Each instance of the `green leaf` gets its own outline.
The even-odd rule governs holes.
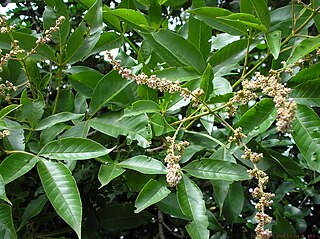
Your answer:
[[[234,223],[235,221],[239,216],[243,208],[244,204],[244,193],[243,188],[240,182],[235,182],[231,184],[229,189],[228,194],[224,202],[223,211],[223,216],[227,219],[229,223]]]
[[[65,19],[60,26],[58,31],[52,33],[52,40],[62,46],[65,42],[70,30],[70,21],[68,13],[68,10],[63,0],[54,0],[52,5],[47,4],[43,13],[43,22],[44,30],[48,30],[50,27],[54,27],[56,23],[56,19],[60,16],[64,16],[66,18]]]
[[[88,97],[91,97],[95,87],[102,78],[103,76],[101,73],[91,68],[84,66],[73,66],[65,71],[66,73],[70,73],[68,75],[68,79],[69,79],[72,86],[75,90]]]
[[[12,210],[10,206],[5,204],[0,204],[0,238],[9,239],[17,239],[16,230],[15,231],[12,215]]]
[[[82,208],[80,196],[75,179],[72,176],[70,171],[63,163],[50,161],[42,159],[37,163],[37,168],[40,179],[47,196],[50,202],[57,213],[77,234],[79,239],[81,237]]]
[[[205,23],[204,22],[194,18],[194,17],[190,16],[188,23],[188,41],[192,43],[202,54],[205,59],[209,56],[211,49],[211,44],[209,40],[210,40],[212,35],[212,31],[210,27]]]
[[[40,90],[39,83],[40,85],[41,77],[40,72],[38,66],[37,67],[37,62],[34,60],[29,58],[29,59],[26,60],[25,65],[25,70],[28,77],[35,86],[36,84],[36,88],[39,90]]]
[[[307,162],[310,169],[320,172],[320,131],[319,133],[320,125],[320,119],[318,115],[310,108],[306,106],[302,105],[298,105],[296,119],[294,120],[292,130],[293,128],[292,136],[297,146]]]
[[[231,65],[240,61],[245,57],[248,41],[249,40],[243,39],[232,42],[216,52],[210,57],[208,61],[211,65],[213,67],[213,71],[216,72],[221,68],[225,66]],[[250,47],[251,51],[252,47]]]
[[[295,47],[290,57],[288,58],[287,63],[288,64],[294,64],[297,60],[301,59],[306,55],[318,48],[320,47],[320,36],[313,38],[306,38]]]
[[[220,216],[222,215],[224,202],[228,194],[230,186],[232,182],[232,181],[215,180],[211,180],[211,183],[213,187],[213,192],[214,198],[219,207],[220,211]]]
[[[64,89],[60,91],[59,97],[57,100],[57,102],[56,113],[63,112],[74,112],[74,95],[72,91],[73,90],[68,89]]]
[[[244,35],[248,32],[247,31],[246,27],[242,24],[237,22],[231,22],[223,19],[219,19],[218,17],[227,16],[231,14],[232,14],[232,12],[226,9],[215,7],[200,7],[200,8],[189,10],[190,13],[195,15],[197,19],[201,20],[213,28],[223,32],[229,33],[231,35]]]
[[[208,216],[207,218],[206,211],[205,202],[204,202],[202,193],[198,186],[190,179],[186,176],[182,174],[182,179],[177,186],[177,198],[180,206],[182,210],[185,215],[192,219],[192,222],[186,226],[186,228],[191,238],[196,239],[204,239],[209,238],[209,231],[207,228],[209,225]]]
[[[99,181],[101,184],[100,188],[106,185],[111,181],[122,174],[125,170],[114,163],[110,163],[112,164],[105,165],[101,165],[99,170],[98,177]]]
[[[143,155],[138,155],[121,162],[118,165],[124,168],[131,169],[139,172],[145,174],[165,174],[167,173],[167,169],[163,164],[163,163],[156,159]]]
[[[92,97],[90,104],[89,110],[89,114],[93,115],[95,113],[109,102],[111,101],[127,87],[133,82],[129,81],[123,78],[119,75],[117,71],[111,71],[100,80],[96,86],[93,92]]]
[[[83,20],[80,24],[70,36],[67,43],[66,49],[66,53],[64,63],[72,64],[80,60],[87,58],[94,47],[98,41],[103,28],[102,15],[102,0],[97,0],[91,7],[85,15]]]
[[[98,41],[90,53],[90,55],[100,53],[106,50],[110,50],[121,47],[123,43],[123,36],[118,34],[114,32],[105,32],[101,34],[99,39]]]
[[[59,124],[54,125],[41,131],[40,135],[40,139],[39,146],[42,147],[46,144],[50,142],[56,138],[57,136],[58,135],[64,131],[67,127],[67,125],[63,123],[59,123]]]
[[[162,9],[160,4],[158,0],[151,0],[151,1],[149,9],[148,14],[150,22],[150,24],[153,28],[157,30],[159,27],[161,23],[162,19]]]
[[[81,160],[90,159],[102,156],[107,154],[112,150],[109,150],[93,140],[81,138],[64,138],[50,142],[43,147],[40,151],[38,155],[43,157],[47,157],[51,159],[64,160]]]
[[[264,99],[262,100],[256,104],[245,113],[236,124],[234,128],[241,127],[244,134],[248,134],[250,131],[255,130],[260,127],[260,124],[267,120],[270,121],[270,126],[275,119],[276,116],[275,111],[275,107],[272,99]]]
[[[85,114],[76,114],[68,112],[62,112],[54,115],[48,116],[50,117],[45,118],[39,122],[35,128],[35,130],[42,130],[50,127],[59,123],[68,121],[72,120],[77,119],[83,116]]]
[[[19,123],[8,119],[9,118],[4,118],[3,120],[5,123],[10,132],[10,135],[4,138],[3,139],[3,144],[6,150],[19,150],[24,151],[25,149],[25,140],[24,131],[22,127]]]
[[[88,121],[85,121],[78,123],[74,126],[73,126],[64,132],[60,137],[61,138],[86,138],[88,134],[90,129],[89,123]]]
[[[113,137],[117,137],[121,135],[126,136],[129,143],[133,140],[138,140],[138,145],[145,148],[149,147],[152,136],[151,132],[151,128],[148,122],[148,117],[144,114],[136,116],[130,117],[121,117],[124,115],[120,112],[110,112],[99,117],[90,120],[90,126],[95,129],[105,134]]]
[[[0,120],[2,119],[9,114],[20,107],[22,106],[20,105],[15,104],[11,104],[1,109],[0,114]]]
[[[134,213],[134,205],[130,203],[123,203],[119,204],[114,204],[110,206],[104,208],[98,211],[97,215],[101,229],[107,228],[113,230],[129,229],[133,229],[146,223],[151,221],[150,220],[154,216],[146,211],[144,211],[138,214]]]
[[[5,201],[12,206],[12,204],[8,198],[7,199],[5,188],[5,183],[3,178],[0,172],[0,200],[4,200]]]
[[[191,71],[189,68],[191,67],[171,67],[160,70],[152,72],[160,78],[165,78],[173,82],[177,81],[182,82],[189,81],[191,80],[200,78],[200,75],[194,71]]]
[[[267,29],[269,28],[270,24],[270,13],[268,7],[268,1],[266,0],[257,1],[253,0],[242,0],[240,3],[241,12],[246,13],[253,14],[258,17],[258,18]]]
[[[315,64],[314,64],[307,68],[306,68],[299,72],[288,81],[288,85],[291,86],[295,86],[301,83],[303,83],[307,81],[315,80],[320,78],[320,71],[318,70],[320,66],[320,62]]]
[[[5,184],[7,184],[22,176],[32,169],[34,167],[38,160],[38,158],[32,155],[23,153],[16,153],[9,156],[2,161],[0,167],[0,173],[4,180]]]
[[[200,86],[200,87],[204,92],[204,100],[208,99],[210,95],[213,91],[213,77],[214,77],[212,68],[210,64],[208,64],[205,70],[201,79]]]
[[[262,24],[260,20],[253,15],[245,13],[233,13],[227,16],[219,17],[217,18],[222,19],[233,22],[238,22],[244,25],[245,26],[249,26],[259,30],[263,32],[266,32],[267,30],[265,26],[263,25]]]
[[[167,185],[165,181],[161,182],[151,179],[150,179],[147,184],[143,187],[138,196],[135,202],[135,206],[136,208],[135,213],[139,213],[140,212],[151,205],[152,205],[160,201],[169,195],[171,191],[167,188]]]
[[[149,27],[149,24],[146,18],[141,12],[130,9],[117,9],[109,11],[104,11],[104,13],[109,14],[110,14],[117,17],[126,23],[127,23],[132,26],[136,29],[142,31],[148,31]]]
[[[48,201],[48,199],[46,195],[44,194],[45,195],[41,195],[35,199],[31,200],[24,211],[22,216],[21,223],[18,229],[19,230],[28,223],[29,220],[34,217],[38,215],[42,210]]]
[[[178,203],[177,197],[175,193],[171,192],[170,194],[159,202],[158,201],[157,205],[161,211],[173,217],[178,218],[185,220],[189,220],[191,219],[184,215]]]
[[[297,233],[291,222],[290,222],[286,219],[282,217],[277,217],[276,221],[275,222],[272,226],[272,233],[275,238],[279,236],[276,235],[282,236],[284,231],[288,235],[287,238],[290,239],[297,238],[294,236],[298,234]]]
[[[124,111],[123,117],[128,117],[135,116],[146,113],[153,113],[160,112],[160,108],[158,104],[153,101],[149,100],[140,100],[135,102],[134,102],[131,107],[126,108]]]
[[[168,30],[163,29],[156,33],[151,33],[155,41],[159,44],[165,48],[182,63],[188,66],[191,66],[201,74],[205,68],[205,62],[203,57],[199,50],[191,43],[185,39],[181,36]],[[167,60],[160,55],[159,55],[165,62]]]
[[[236,181],[241,180],[248,180],[249,178],[246,168],[240,165],[233,163],[225,161],[212,159],[203,159],[201,160],[195,160],[183,167],[183,170],[187,172],[191,175],[198,178],[214,180]]]
[[[21,108],[22,114],[25,119],[28,120],[32,128],[33,127],[39,122],[40,118],[41,119],[44,112],[44,110],[45,104],[44,99],[40,93],[39,95],[39,99],[37,100],[32,100],[28,98],[26,89],[25,89],[21,95],[20,101],[22,105]]]
[[[316,80],[313,80],[304,82],[300,84],[291,91],[289,96],[294,99],[294,101],[300,104],[315,106],[320,106],[320,93],[319,95],[320,89],[320,79]]]
[[[160,136],[167,133],[173,132],[176,130],[171,126],[170,126],[162,114],[158,113],[155,113],[149,118],[152,130],[154,136]]]
[[[274,58],[274,59],[278,59],[279,53],[280,53],[281,43],[281,31],[279,30],[277,30],[270,33],[266,33],[265,36],[266,41],[270,51]]]

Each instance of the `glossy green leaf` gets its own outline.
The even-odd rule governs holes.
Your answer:
[[[129,143],[133,140],[137,140],[139,146],[144,147],[149,147],[151,138],[152,137],[151,128],[148,122],[148,118],[145,114],[141,114],[137,116],[129,117],[121,117],[124,115],[120,112],[110,112],[99,117],[90,120],[90,126],[95,129],[105,134],[113,137],[117,137],[121,135],[126,136]]]
[[[21,108],[22,114],[25,119],[30,123],[31,127],[34,127],[40,120],[41,119],[44,112],[44,110],[45,104],[44,99],[40,93],[39,95],[39,99],[35,100],[32,100],[28,98],[26,89],[25,89],[21,95],[20,101],[22,105]]]
[[[57,136],[58,135],[64,131],[67,127],[67,125],[63,123],[59,123],[59,124],[54,125],[41,131],[40,135],[40,139],[39,146],[42,147],[46,144],[50,142],[56,138]]]
[[[64,89],[60,91],[59,97],[56,102],[56,113],[63,112],[69,112],[73,113],[74,111],[74,94],[72,90],[68,89]]]
[[[78,123],[74,126],[71,127],[63,133],[60,137],[61,138],[87,138],[87,136],[89,132],[90,128],[90,126],[88,121],[84,121],[79,123]]]
[[[139,172],[145,174],[165,174],[167,173],[167,169],[163,164],[163,163],[156,159],[143,155],[138,155],[121,162],[118,165],[124,168],[131,169]]]
[[[219,207],[220,211],[220,217],[222,214],[224,202],[228,194],[230,186],[232,182],[232,181],[215,180],[211,180],[211,183],[213,187],[213,192],[214,198]]]
[[[205,66],[205,62],[203,57],[199,50],[191,43],[185,39],[181,36],[168,30],[161,30],[156,33],[152,33],[154,40],[159,44],[165,48],[173,55],[182,63],[188,66],[192,67],[200,73],[204,72]],[[165,58],[162,59],[165,61]],[[161,55],[158,56],[162,57]]]
[[[241,127],[244,134],[247,134],[251,131],[256,129],[256,127],[260,127],[260,124],[265,121],[267,120],[271,121],[270,126],[274,120],[275,120],[276,115],[275,114],[275,107],[272,99],[263,99],[256,104],[245,113],[236,124],[234,128]]]
[[[160,201],[169,195],[171,191],[167,188],[167,185],[165,181],[161,182],[151,179],[150,179],[147,184],[143,187],[138,196],[136,199],[135,204],[136,210],[133,212],[137,213],[141,212],[141,211],[150,206]]]
[[[225,161],[212,159],[203,159],[201,160],[195,160],[183,167],[183,170],[187,172],[191,175],[198,178],[214,180],[236,181],[241,180],[248,180],[249,178],[246,168],[240,165],[233,163]]]
[[[194,70],[188,69],[191,67],[171,67],[160,70],[152,72],[160,78],[165,78],[173,82],[177,81],[182,82],[190,81],[191,80],[200,78],[200,75],[196,72]]]
[[[29,58],[28,60],[27,58],[25,65],[25,69],[26,73],[31,81],[36,87],[36,88],[40,90],[39,85],[40,85],[41,77],[40,73],[39,68],[37,65],[37,62],[34,60]]]
[[[0,172],[0,200],[4,200],[5,201],[12,206],[12,204],[8,198],[7,199],[5,188],[5,183],[3,178]],[[0,169],[1,171],[1,167],[0,165]]]
[[[0,238],[9,239],[16,239],[18,238],[14,226],[12,215],[12,210],[10,206],[5,204],[0,204]]]
[[[277,30],[275,31],[270,33],[266,33],[265,35],[266,37],[266,41],[270,51],[274,58],[274,59],[278,59],[279,53],[280,53],[281,43],[281,31]]]
[[[295,142],[307,163],[310,169],[320,172],[320,130],[319,132],[320,126],[320,119],[318,115],[310,108],[306,106],[302,105],[298,105],[297,113],[296,118],[293,123],[292,129],[293,129],[292,135]]]
[[[152,0],[151,2],[150,0],[150,5],[148,13],[150,24],[154,29],[158,29],[161,23],[162,19],[162,10],[161,5],[158,0]]]
[[[184,215],[179,205],[176,194],[172,192],[170,194],[159,202],[158,201],[157,205],[161,211],[173,217],[182,219],[187,220],[188,220],[192,219]]]
[[[266,28],[269,28],[270,24],[270,13],[268,7],[268,1],[266,0],[254,1],[256,0],[242,0],[240,3],[241,12],[246,13],[253,14],[258,17],[258,18]]]
[[[233,13],[227,16],[219,17],[217,18],[222,19],[233,22],[238,22],[246,26],[252,27],[259,30],[263,32],[266,32],[267,30],[265,26],[263,25],[262,24],[260,20],[254,16],[250,14],[244,13]]]
[[[112,150],[109,150],[93,140],[81,138],[64,138],[50,142],[43,147],[38,154],[39,156],[46,157],[51,159],[64,160],[81,160],[90,159],[102,156],[107,154]]]
[[[315,64],[314,64],[309,67],[304,69],[300,71],[288,81],[288,85],[291,86],[295,86],[301,83],[303,83],[307,81],[315,80],[320,78],[320,71],[318,70],[320,66],[320,62]]]
[[[118,8],[120,9],[117,9],[109,11],[104,11],[105,13],[110,14],[117,17],[121,20],[127,23],[137,29],[141,31],[148,31],[149,25],[149,24],[146,18],[141,12],[130,9],[124,9]]]
[[[2,161],[0,165],[0,173],[4,180],[5,184],[7,184],[18,178],[22,176],[32,169],[34,167],[38,160],[38,158],[33,156],[33,155],[22,153],[16,153],[9,156]]]
[[[208,99],[210,95],[213,91],[213,78],[214,76],[212,68],[210,64],[208,64],[202,76],[200,84],[200,88],[204,91],[204,100]]]
[[[233,182],[235,183],[231,184],[226,198],[224,202],[223,209],[223,216],[227,219],[229,223],[234,223],[235,221],[239,216],[243,208],[245,199],[244,196],[244,191],[242,186],[240,182]]]
[[[189,19],[188,24],[188,41],[192,43],[202,54],[205,59],[209,56],[211,49],[211,44],[209,40],[211,39],[212,33],[211,27],[210,27],[205,23],[191,16]]]
[[[73,66],[65,71],[66,73],[70,73],[68,75],[68,79],[69,79],[72,86],[79,92],[84,95],[88,97],[91,97],[94,90],[94,89],[103,76],[101,73],[91,68],[84,66]]]
[[[2,119],[9,114],[20,107],[22,106],[20,105],[15,104],[11,104],[1,109],[0,114],[0,120]]]
[[[202,193],[198,186],[190,179],[186,176],[182,174],[182,179],[177,186],[177,198],[180,206],[182,210],[185,215],[192,219],[192,222],[187,225],[186,228],[190,236],[194,239],[204,239],[209,238],[209,231],[207,228],[209,224],[208,218],[206,214],[206,209],[205,204]]]
[[[317,37],[313,38],[306,38],[295,47],[290,57],[288,58],[287,63],[290,64],[294,64],[297,60],[301,59],[306,55],[318,48],[320,47],[320,37]]]
[[[21,219],[21,223],[18,229],[19,230],[28,223],[29,220],[34,217],[38,215],[42,210],[48,201],[48,199],[46,195],[41,195],[35,199],[31,200],[24,211]]]
[[[35,128],[35,130],[43,130],[59,123],[68,121],[72,120],[77,119],[83,116],[85,114],[76,114],[68,112],[63,112],[52,115],[51,115],[46,118],[45,118],[38,123]]]
[[[288,236],[287,237],[288,239],[292,239],[296,237],[293,235],[297,235],[297,233],[293,225],[286,219],[282,217],[277,217],[277,218],[275,222],[272,226],[272,234],[276,237],[283,235],[284,230]]]
[[[65,60],[64,58],[64,63],[72,64],[80,60],[87,58],[94,47],[98,41],[103,28],[102,15],[102,0],[97,0],[91,7],[85,15],[83,20],[80,24],[70,36],[67,42]]]
[[[123,43],[123,36],[120,35],[114,32],[105,32],[103,33],[102,33],[98,41],[90,53],[90,55],[100,53],[106,50],[110,50],[121,47]]]
[[[240,61],[245,57],[248,42],[246,39],[242,39],[231,43],[216,52],[210,57],[208,61],[211,65],[213,68],[214,72],[216,72],[222,67],[236,63]]]
[[[111,181],[121,175],[125,170],[114,163],[110,164],[104,165],[101,165],[99,170],[98,177],[99,181],[101,184],[100,188],[106,185]]]
[[[243,24],[236,22],[231,22],[223,19],[219,19],[218,17],[227,16],[231,14],[232,14],[232,12],[226,9],[215,7],[200,7],[200,8],[189,10],[188,12],[195,15],[197,19],[201,20],[213,28],[230,34],[233,35],[242,35],[246,34],[247,29],[246,28]]]
[[[73,177],[70,171],[63,163],[59,162],[55,162],[43,159],[42,159],[37,163],[37,168],[40,179],[47,196],[50,202],[57,213],[77,234],[79,239],[81,237],[82,208],[80,196],[75,179]]]
[[[135,116],[146,113],[153,113],[160,112],[160,108],[158,104],[156,102],[149,100],[140,100],[135,102],[134,102],[131,107],[126,108],[124,111],[123,117],[128,117]]]
[[[111,101],[127,87],[133,82],[129,81],[123,78],[115,71],[112,71],[106,75],[99,81],[94,90],[92,96],[89,109],[89,114],[94,114],[101,108]]]
[[[24,151],[25,149],[25,140],[24,131],[22,127],[18,122],[7,119],[9,118],[4,118],[3,121],[5,122],[6,126],[6,128],[10,131],[10,135],[4,138],[3,139],[3,144],[6,150],[19,150]]]
[[[160,136],[167,133],[173,132],[176,130],[171,126],[170,126],[162,114],[158,113],[155,113],[149,118],[151,127],[152,129],[153,135],[158,136]]]
[[[47,4],[43,13],[43,21],[44,29],[47,30],[51,27],[55,27],[56,19],[59,17],[64,15],[65,19],[62,23],[57,32],[53,32],[52,35],[52,40],[57,43],[61,45],[65,43],[66,39],[69,34],[70,28],[70,21],[67,8],[63,0],[54,0],[52,5]]]
[[[320,89],[320,79],[316,80],[313,80],[304,82],[300,84],[291,91],[289,97],[294,99],[294,101],[300,104],[315,106],[320,106],[320,93],[319,95]]]

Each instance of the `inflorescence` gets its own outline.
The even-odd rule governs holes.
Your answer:
[[[237,108],[237,104],[245,105],[251,100],[255,100],[259,97],[256,91],[261,90],[261,93],[270,97],[272,97],[274,102],[277,109],[277,118],[276,122],[277,130],[283,133],[290,131],[293,120],[295,116],[297,106],[293,99],[288,99],[288,96],[291,90],[291,89],[281,84],[280,79],[277,73],[271,72],[269,76],[264,76],[257,72],[255,76],[257,80],[255,81],[244,80],[242,83],[243,89],[238,91],[235,96],[231,98],[227,104],[227,109],[229,113],[229,116],[234,116],[236,112]]]

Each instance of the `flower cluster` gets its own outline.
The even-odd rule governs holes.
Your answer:
[[[246,135],[242,133],[242,129],[243,128],[239,127],[235,129],[234,132],[233,136],[230,136],[229,138],[229,142],[234,142],[238,145],[240,145],[240,144],[242,140],[242,139],[247,137]]]
[[[10,136],[10,131],[8,130],[2,130],[4,131],[0,131],[0,139]]]
[[[181,156],[185,149],[189,144],[190,143],[186,141],[182,141],[178,143],[173,142],[175,141],[174,137],[167,136],[166,139],[169,144],[169,146],[167,150],[167,154],[164,160],[167,164],[168,174],[167,172],[166,179],[170,187],[173,187],[177,185],[180,181],[182,177],[182,174],[181,169],[179,163]]]
[[[11,44],[11,50],[7,53],[3,55],[2,56],[2,51],[0,48],[0,57],[1,55],[0,62],[0,71],[2,71],[2,66],[5,65],[8,60],[14,56],[25,52],[22,48],[21,50],[18,44],[19,42],[18,40],[14,40]]]
[[[7,101],[11,100],[12,96],[11,97],[12,92],[16,91],[17,89],[18,88],[11,83],[12,82],[6,81],[5,84],[0,84],[0,97],[4,98]]]
[[[0,23],[1,27],[0,32],[3,33],[11,32],[16,26],[16,24],[14,24],[10,26],[7,25],[7,21],[5,17],[6,16],[0,15]]]
[[[64,16],[60,16],[56,21],[55,25],[54,27],[50,27],[49,29],[45,31],[44,35],[36,41],[36,45],[37,44],[47,43],[50,42],[52,37],[52,33],[57,31],[59,30],[59,26],[61,26],[61,25],[65,19],[65,17]]]
[[[256,164],[263,158],[263,154],[262,153],[252,152],[252,150],[246,147],[245,150],[245,154],[243,155],[242,156],[243,159],[249,159],[252,163]]]
[[[252,196],[257,199],[259,200],[255,207],[256,207],[257,211],[258,211],[254,217],[258,220],[258,224],[255,230],[256,234],[256,239],[260,239],[269,238],[273,235],[272,234],[270,230],[265,228],[267,224],[270,224],[272,220],[272,217],[265,213],[265,207],[267,207],[271,205],[273,201],[271,200],[275,195],[271,193],[264,192],[266,185],[268,182],[269,178],[266,173],[261,170],[260,170],[255,167],[255,168],[251,170],[247,170],[251,178],[255,178],[258,180],[258,184],[259,186],[255,188],[252,192]],[[262,153],[259,157],[261,156],[262,158]]]
[[[167,92],[171,93],[180,92],[180,95],[186,100],[192,98],[194,108],[197,107],[200,102],[200,96],[205,92],[199,88],[191,92],[186,88],[182,87],[179,81],[173,82],[165,78],[160,78],[155,75],[151,75],[149,78],[145,73],[141,73],[137,75],[134,74],[131,69],[121,67],[121,61],[115,59],[110,52],[106,51],[106,55],[110,61],[113,66],[113,69],[119,72],[122,77],[128,80],[133,80],[139,85],[146,85],[150,88],[157,89],[161,92]]]
[[[291,125],[293,120],[295,116],[296,108],[296,103],[290,99],[288,101],[288,94],[290,93],[291,89],[281,84],[279,77],[277,72],[270,72],[270,75],[264,76],[257,72],[255,76],[257,80],[255,81],[244,80],[242,83],[243,89],[238,91],[236,95],[231,98],[227,104],[227,109],[229,113],[229,116],[234,116],[236,109],[236,104],[239,103],[243,105],[248,103],[248,101],[253,100],[258,98],[258,96],[255,92],[260,89],[263,94],[273,98],[275,105],[277,109],[277,122],[276,124],[278,131],[283,132],[281,133],[287,132],[291,129]]]
[[[287,132],[291,129],[291,125],[296,113],[296,103],[292,99],[286,100],[288,99],[288,95],[292,89],[286,87],[282,84],[281,84],[280,80],[276,74],[272,74],[268,76],[264,76],[259,73],[256,73],[257,81],[261,89],[263,94],[273,97],[277,111],[277,120],[276,127],[277,125],[277,130],[283,133]]]

